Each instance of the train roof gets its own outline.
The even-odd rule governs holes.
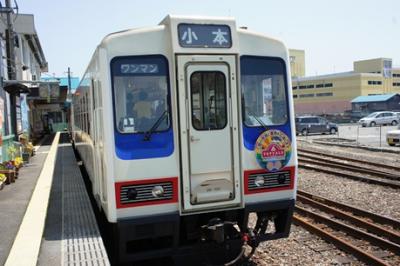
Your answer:
[[[208,26],[225,26],[229,27],[231,40],[231,46],[222,48],[229,48],[229,53],[239,53],[239,34],[247,35],[251,35],[254,37],[263,39],[280,46],[284,46],[283,42],[279,40],[261,33],[242,28],[238,28],[236,25],[236,21],[233,17],[213,16],[195,16],[173,15],[167,15],[158,25],[128,29],[108,34],[102,41],[100,45],[104,47],[116,40],[134,35],[150,34],[161,31],[167,30],[171,37],[173,51],[177,53],[187,53],[187,48],[190,46],[182,47],[179,36],[180,32],[179,27],[182,25]],[[202,49],[207,48],[209,53],[220,53],[222,47],[213,47],[204,45],[206,46],[191,46],[191,52],[195,52],[194,48]]]

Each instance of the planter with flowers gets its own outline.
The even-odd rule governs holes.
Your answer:
[[[29,163],[29,161],[30,157],[34,155],[34,147],[31,142],[28,141],[28,138],[26,134],[22,134],[20,137],[20,142],[22,146],[22,158],[24,163]]]
[[[8,162],[5,163],[1,164],[0,165],[0,174],[4,174],[5,175],[7,179],[5,180],[5,184],[15,183],[15,173],[14,166]]]
[[[4,174],[0,174],[0,190],[2,190],[4,188],[7,178]]]
[[[23,166],[23,161],[22,157],[18,156],[14,159],[13,163],[15,167],[15,169],[18,173],[19,169]]]

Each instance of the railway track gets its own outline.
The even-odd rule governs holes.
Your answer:
[[[361,164],[367,169],[371,169],[374,170],[371,166],[375,167],[375,169],[378,168],[386,169],[387,170],[391,170],[395,173],[399,173],[400,171],[400,167],[379,163],[368,161],[353,158],[345,157],[337,155],[329,154],[321,152],[309,150],[302,149],[298,148],[298,154],[301,156],[300,154],[312,154],[318,156],[319,156],[319,158],[327,157],[331,159],[337,159],[343,161],[356,163]]]
[[[373,265],[398,265],[400,262],[400,221],[376,214],[347,205],[343,204],[299,190],[298,189],[297,202],[293,218],[293,222],[311,232],[318,235],[325,240],[332,243],[339,248],[353,255],[363,262]]]
[[[305,169],[323,172],[368,183],[392,187],[393,188],[400,189],[400,174],[381,170],[370,169],[369,162],[363,161],[363,165],[350,165],[349,162],[353,160],[360,164],[361,160],[342,157],[333,155],[330,159],[328,154],[323,154],[318,152],[314,153],[310,151],[299,150],[299,166]],[[400,173],[400,168],[392,166],[387,166],[392,170],[397,169]],[[386,166],[382,164],[379,164],[382,169]]]

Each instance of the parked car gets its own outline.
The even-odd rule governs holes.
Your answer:
[[[345,120],[349,120],[346,122],[356,123],[362,118],[368,115],[370,113],[365,111],[364,111],[350,110],[346,110],[343,115],[345,119]]]
[[[381,112],[376,112],[372,113],[365,117],[359,120],[359,124],[363,127],[371,126],[372,127],[378,125],[389,125],[389,124],[393,125],[397,125],[398,124],[400,119],[396,112],[383,111]]]
[[[400,124],[397,129],[388,131],[386,137],[387,143],[391,146],[395,146],[396,144],[400,144]]]
[[[338,130],[337,124],[329,122],[327,119],[317,116],[300,116],[295,118],[296,126],[296,134],[309,135],[307,134],[314,133],[326,133],[335,134]]]

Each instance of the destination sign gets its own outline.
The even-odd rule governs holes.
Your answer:
[[[231,48],[232,44],[231,34],[230,27],[226,25],[204,24],[178,24],[178,33],[179,43],[181,47],[206,48]]]
[[[157,64],[121,64],[120,70],[122,74],[137,73],[157,73],[159,72]]]

